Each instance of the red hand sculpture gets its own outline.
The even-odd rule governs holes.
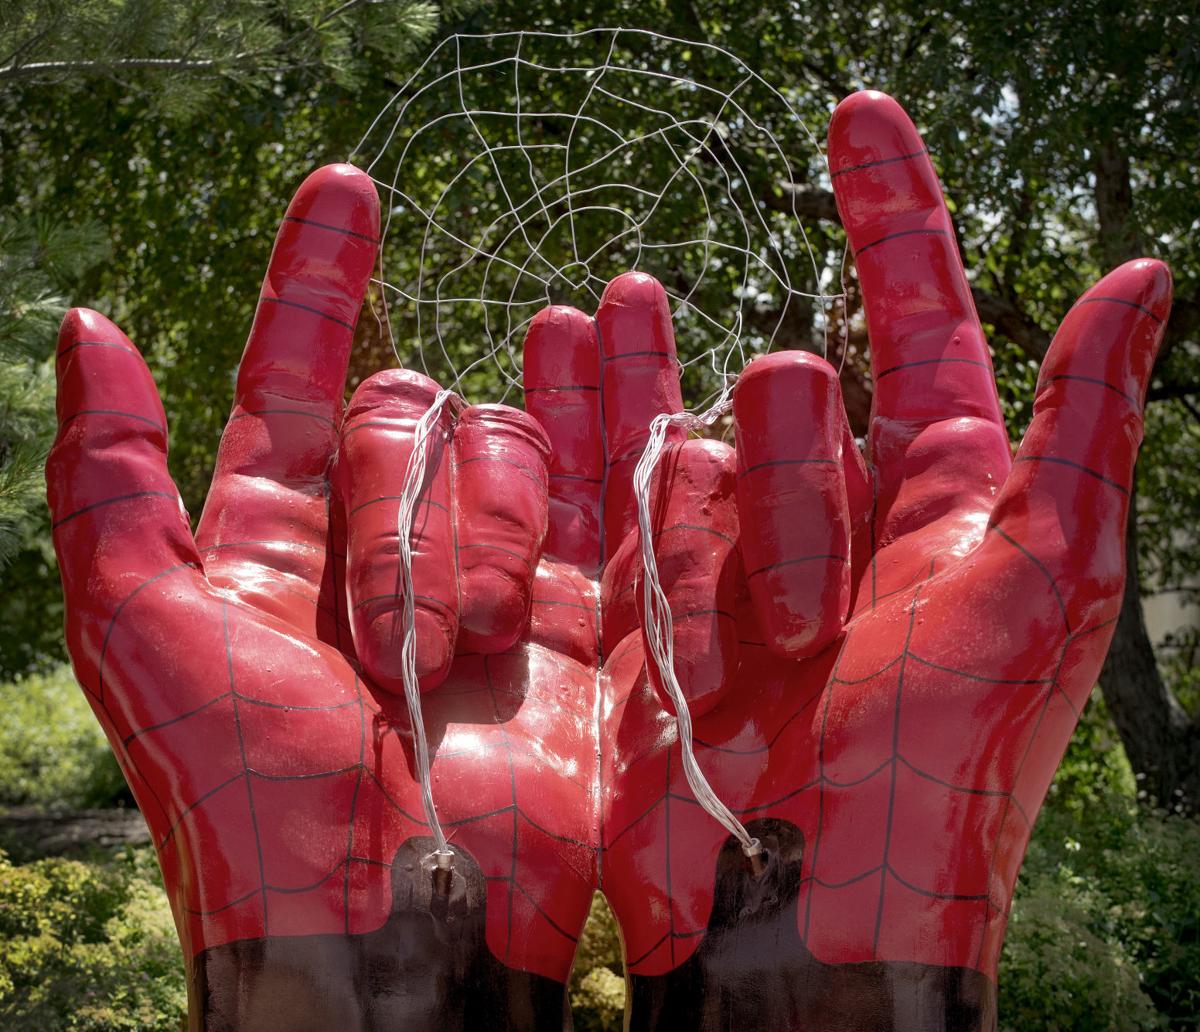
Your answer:
[[[866,299],[876,384],[869,473],[848,436],[833,370],[812,355],[773,355],[751,365],[734,393],[738,448],[676,440],[661,464],[653,506],[659,567],[673,610],[678,674],[697,717],[698,758],[718,792],[768,845],[767,872],[754,878],[682,780],[674,721],[644,673],[632,476],[652,416],[681,407],[668,305],[655,281],[635,274],[611,283],[594,321],[570,309],[548,308],[530,328],[525,365],[528,416],[497,406],[471,407],[438,423],[413,534],[418,663],[439,813],[458,858],[450,896],[433,893],[399,664],[398,494],[415,427],[437,385],[401,371],[372,377],[340,411],[348,351],[374,253],[378,206],[368,178],[345,166],[321,170],[300,189],[279,234],[204,515],[194,542],[165,465],[165,420],[146,366],[118,329],[92,312],[68,316],[59,349],[61,430],[47,469],[74,661],[155,835],[190,969],[197,1028],[559,1027],[574,943],[599,875],[623,925],[634,985],[634,1028],[957,1028],[994,1022],[991,986],[1013,882],[1034,816],[1103,656],[1123,581],[1121,540],[1144,389],[1169,303],[1169,276],[1159,263],[1132,263],[1103,280],[1070,313],[1044,366],[1034,421],[1013,466],[987,359],[937,182],[915,130],[890,99],[864,93],[840,107],[830,134],[834,181]]]
[[[718,794],[768,847],[768,870],[755,879],[732,839],[697,803],[683,776],[671,711],[644,675],[643,643],[633,603],[641,604],[640,558],[629,544],[618,551],[604,578],[603,885],[621,923],[633,982],[632,1028],[955,1029],[995,1026],[994,979],[1014,882],[1039,807],[1103,660],[1120,604],[1124,574],[1122,543],[1145,390],[1170,304],[1170,273],[1158,261],[1129,262],[1088,291],[1067,315],[1042,368],[1032,423],[1014,460],[1001,415],[987,346],[974,309],[937,179],[917,131],[894,100],[868,92],[845,100],[833,117],[828,148],[838,204],[853,248],[867,312],[875,387],[867,471],[848,433],[834,369],[812,354],[779,353],[752,361],[734,389],[736,451],[714,441],[677,444],[660,465],[653,513],[658,563],[674,617],[677,669],[696,720],[697,758]],[[668,331],[657,321],[643,333],[665,351],[658,374],[667,379],[673,355]]]
[[[564,561],[540,561],[547,524],[547,440],[526,414],[499,406],[471,407],[437,426],[413,537],[419,663],[439,815],[458,857],[449,898],[436,897],[421,862],[431,847],[413,772],[411,733],[400,681],[397,497],[418,420],[437,388],[419,375],[393,371],[364,382],[342,418],[344,383],[354,328],[377,249],[378,201],[368,176],[348,166],[331,166],[305,181],[283,220],[238,378],[234,409],[221,444],[215,478],[195,539],[167,470],[165,417],[147,367],[124,335],[101,315],[76,309],[64,322],[57,356],[60,429],[46,470],[67,603],[67,636],[75,667],[151,828],[189,967],[193,1027],[253,1029],[562,1027],[563,989],[595,883],[594,588],[577,566],[583,534],[555,508],[551,541],[571,543]]]

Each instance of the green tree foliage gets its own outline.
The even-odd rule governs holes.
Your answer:
[[[52,424],[47,414],[53,409],[53,374],[46,361],[47,343],[53,339],[65,307],[64,295],[104,253],[105,241],[91,223],[67,227],[44,218],[26,219],[0,211],[0,566],[32,536],[32,513],[41,509],[43,490],[41,467]]]
[[[53,426],[53,392],[44,359],[52,352],[55,327],[67,303],[96,306],[117,318],[150,357],[170,413],[174,472],[193,511],[199,510],[231,392],[232,379],[279,214],[300,178],[320,162],[344,159],[356,134],[437,24],[437,6],[405,0],[334,2],[266,0],[180,4],[156,0],[25,0],[0,6],[0,100],[0,558],[6,590],[0,594],[0,671],[5,677],[62,663],[61,602],[42,493],[40,466]]]
[[[570,1001],[575,1021],[575,1032],[619,1032],[623,1028],[626,997],[622,947],[615,919],[603,895],[596,892],[590,909],[588,921],[578,945],[570,988]]]

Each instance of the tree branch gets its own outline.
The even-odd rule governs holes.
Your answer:
[[[834,75],[826,71],[810,61],[802,60],[801,66],[816,83],[826,89],[836,102],[843,99],[854,91],[851,86]]]
[[[29,47],[30,41],[22,44],[0,71],[0,81],[26,79],[63,74],[102,75],[116,72],[144,70],[185,72],[205,71],[211,72],[247,63],[286,50],[300,38],[314,32],[334,20],[361,6],[366,0],[346,0],[310,24],[273,46],[259,50],[244,51],[216,58],[190,58],[186,57],[162,58],[125,58],[110,60],[78,59],[33,62],[22,64],[18,62],[19,54]]]
[[[1157,366],[1161,369],[1170,355],[1181,343],[1200,335],[1200,292],[1190,297],[1183,298],[1177,297],[1173,303]]]
[[[259,54],[242,53],[221,59],[149,58],[133,58],[110,60],[66,60],[34,62],[0,68],[0,80],[22,79],[63,73],[72,74],[104,74],[115,71],[138,70],[210,71],[226,64],[232,64]]]
[[[841,224],[833,192],[822,188],[785,183],[778,183],[779,195],[773,189],[764,196],[763,201],[771,210]]]
[[[1026,312],[1016,302],[1011,296],[1007,297],[991,293],[977,287],[972,287],[972,295],[981,321],[991,324],[1001,333],[1013,341],[1027,354],[1040,361],[1045,357],[1052,337]]]
[[[1185,409],[1190,413],[1197,423],[1200,423],[1200,410],[1186,397],[1181,395],[1176,398]]]
[[[1185,399],[1193,395],[1200,394],[1200,382],[1174,382],[1168,381],[1150,388],[1147,394],[1147,401],[1155,401],[1177,399]]]

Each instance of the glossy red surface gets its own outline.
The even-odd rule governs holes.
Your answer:
[[[393,911],[391,863],[403,841],[425,834],[399,677],[396,525],[399,489],[415,422],[437,388],[419,375],[391,370],[365,381],[342,416],[344,383],[353,327],[375,256],[379,206],[370,179],[350,166],[331,166],[306,179],[282,224],[238,379],[236,400],[195,542],[166,467],[166,421],[150,375],[137,351],[115,326],[94,312],[74,310],[63,325],[58,354],[60,430],[46,472],[67,601],[67,636],[78,674],[153,832],[186,955],[248,938],[374,933]],[[579,625],[594,623],[590,583],[567,565],[539,561],[547,528],[546,437],[529,415],[499,406],[476,406],[460,414],[452,439],[435,449],[414,536],[419,655],[439,815],[452,844],[469,851],[487,880],[487,944],[507,966],[565,981],[596,880],[594,763],[595,649]],[[532,593],[536,618],[525,635]]]
[[[869,437],[869,473],[847,441],[835,374],[820,357],[785,352],[752,361],[735,387],[736,450],[723,461],[737,476],[737,490],[715,499],[678,474],[669,489],[684,496],[664,507],[698,525],[671,538],[709,585],[669,595],[684,637],[698,597],[722,598],[721,610],[736,612],[738,654],[718,702],[704,681],[705,712],[696,721],[699,762],[718,793],[743,819],[782,818],[799,827],[805,844],[796,922],[801,942],[816,960],[831,964],[878,960],[975,969],[994,978],[1016,874],[1041,802],[1103,660],[1119,607],[1124,574],[1122,541],[1145,389],[1170,304],[1170,274],[1160,262],[1131,261],[1088,290],[1067,315],[1043,367],[1031,426],[1014,461],[999,410],[988,349],[973,307],[941,191],[920,137],[900,107],[885,95],[863,92],[841,103],[830,126],[829,161],[867,307],[876,390]],[[684,962],[702,943],[713,906],[713,871],[726,834],[695,802],[682,774],[673,722],[643,678],[641,633],[631,629],[605,665],[603,884],[621,923],[632,974],[663,975]],[[712,529],[741,538],[740,602],[708,561],[722,548]],[[779,956],[765,962],[785,969],[795,959]]]
[[[754,360],[734,390],[736,445],[673,438],[656,475],[652,508],[659,568],[674,616],[679,678],[696,716],[697,758],[717,792],[745,821],[775,818],[798,828],[803,845],[794,923],[802,948],[823,965],[878,961],[970,969],[994,977],[1014,880],[1038,809],[1108,647],[1124,581],[1122,538],[1145,389],[1170,303],[1170,276],[1161,262],[1133,261],[1107,276],[1068,313],[1041,372],[1033,421],[1014,462],[1003,425],[990,363],[937,179],[914,126],[890,97],[864,92],[840,104],[830,128],[830,167],[866,303],[875,387],[867,466],[849,436],[834,370],[814,355],[783,352]],[[284,219],[244,358],[212,489],[194,539],[165,466],[166,421],[145,363],[118,329],[98,314],[76,309],[65,321],[58,350],[60,430],[47,469],[74,666],[152,829],[187,955],[246,939],[376,933],[392,910],[390,866],[405,840],[425,834],[399,677],[397,505],[414,426],[438,388],[421,375],[394,370],[366,380],[342,414],[348,348],[377,245],[378,205],[369,178],[348,166],[329,166],[306,180]],[[565,981],[594,887],[602,886],[621,921],[631,974],[658,977],[680,968],[706,941],[724,832],[696,803],[682,775],[674,720],[644,670],[632,474],[652,417],[682,406],[667,297],[651,277],[630,273],[610,283],[594,318],[568,308],[547,308],[530,325],[525,352],[526,411],[477,405],[439,424],[414,538],[419,664],[440,819],[487,879],[486,944],[504,965]],[[786,972],[797,958],[775,955],[744,960]]]

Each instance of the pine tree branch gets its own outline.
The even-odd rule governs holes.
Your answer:
[[[5,67],[17,65],[21,55],[34,47],[49,35],[56,25],[51,25],[22,42],[0,62]]]
[[[363,5],[366,0],[346,0],[313,22],[272,46],[254,50],[247,50],[219,57],[202,58],[186,57],[135,57],[111,59],[67,59],[20,63],[19,55],[39,40],[38,36],[20,46],[0,69],[0,82],[60,75],[103,75],[131,71],[158,71],[218,73],[256,62],[261,59],[284,52],[300,39],[316,32],[336,19]]]
[[[210,71],[262,56],[263,52],[244,52],[225,58],[134,58],[107,60],[65,60],[34,62],[0,68],[0,81],[32,78],[61,74],[105,74],[113,72],[137,70]]]
[[[347,0],[336,8],[321,16],[314,25],[314,28],[319,28],[338,17],[363,4],[366,0]]]

